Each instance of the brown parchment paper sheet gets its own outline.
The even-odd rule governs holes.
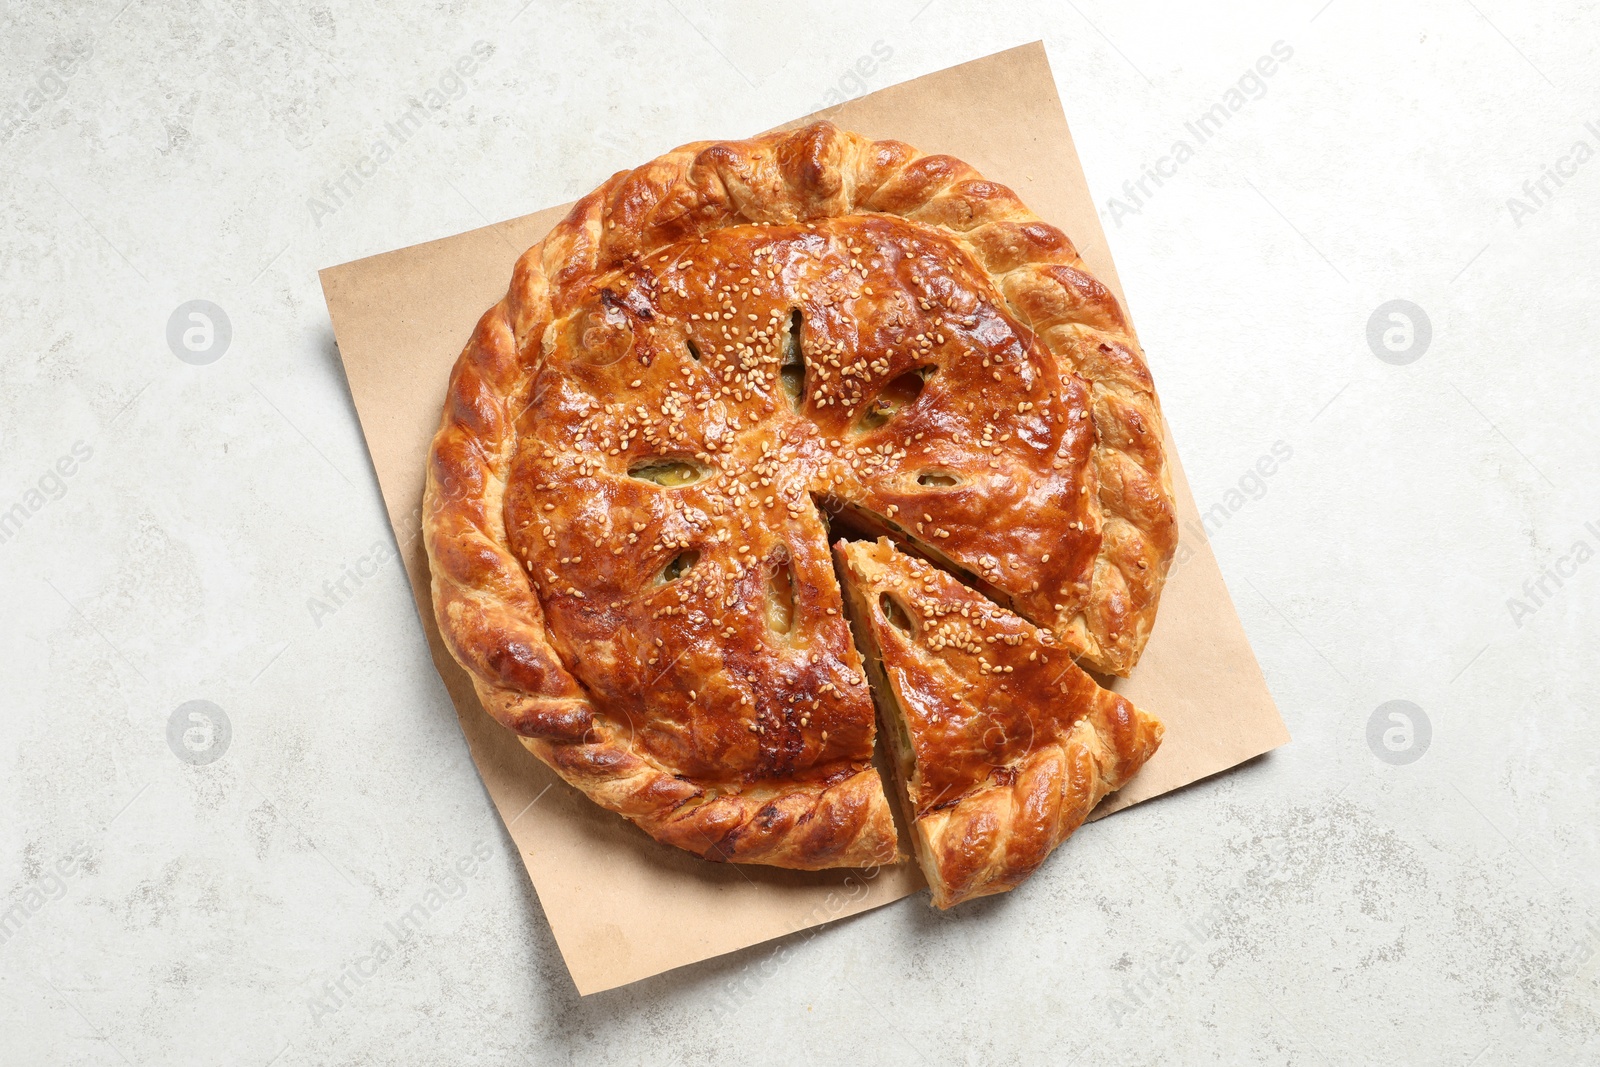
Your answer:
[[[890,903],[923,887],[914,864],[874,871],[798,872],[710,863],[658,843],[561,782],[483,711],[468,679],[443,646],[431,609],[427,561],[419,531],[426,451],[438,421],[448,374],[479,316],[505,293],[515,260],[566,213],[568,204],[495,225],[325,269],[320,275],[346,375],[436,665],[450,693],[479,772],[524,862],[576,987],[585,995]],[[897,85],[788,124],[821,117],[874,138],[893,138],[965,159],[987,177],[1011,186],[1039,216],[1065,229],[1094,273],[1126,304],[1041,44],[1036,42]],[[1133,676],[1114,687],[1164,720],[1168,731],[1161,749],[1133,782],[1098,808],[1095,818],[1235,766],[1288,740],[1203,532],[1192,495],[1172,449],[1182,542],[1149,646]],[[1162,363],[1183,353],[1147,353],[1159,386]],[[706,130],[705,139],[746,136],[756,131]],[[1071,863],[1070,843],[1053,862]]]

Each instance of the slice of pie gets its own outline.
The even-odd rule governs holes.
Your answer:
[[[835,549],[852,621],[863,646],[897,775],[901,780],[916,854],[940,908],[1014,888],[1081,825],[1097,802],[1129,780],[1159,747],[1162,723],[1096,683],[1049,633],[996,605],[930,563],[904,554],[883,538],[876,542],[839,542]]]
[[[423,521],[439,630],[489,712],[567,781],[660,840],[708,858],[802,868],[883,864],[899,857],[890,801],[874,765],[877,715],[847,621],[829,547],[831,517],[906,542],[1038,626],[1051,628],[1066,652],[1105,672],[1127,673],[1147,640],[1176,539],[1159,406],[1139,349],[1116,301],[1086,270],[1067,237],[959,160],[818,125],[746,141],[692,144],[609,180],[517,262],[506,297],[484,315],[453,370],[429,464]]]

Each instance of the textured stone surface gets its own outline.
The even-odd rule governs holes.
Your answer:
[[[1156,2],[784,4],[764,14],[691,0],[617,4],[463,0],[396,15],[366,3],[37,4],[8,0],[0,15],[0,511],[15,516],[0,534],[0,811],[0,1059],[14,1064],[734,1062],[1414,1064],[1582,1063],[1600,1061],[1600,916],[1594,732],[1600,486],[1593,412],[1600,403],[1593,316],[1600,234],[1600,76],[1594,6],[1339,1],[1187,11]],[[1237,603],[1296,742],[1267,759],[1092,826],[1021,892],[942,915],[915,901],[580,1002],[474,769],[426,652],[335,355],[314,269],[557,203],[678,142],[758,130],[821,104],[1044,36],[1169,415]],[[221,307],[232,328],[227,351],[205,366],[177,359],[166,338],[174,309],[199,298]],[[1420,305],[1432,326],[1420,359],[1368,346],[1368,318],[1393,298]],[[168,721],[194,699],[220,707],[233,733],[219,759],[197,723]],[[1293,54],[1232,102],[1226,94],[1280,40]],[[1227,117],[1203,142],[1185,127],[1220,102]],[[387,131],[417,100],[426,119],[401,142]],[[328,192],[386,136],[389,157]],[[1290,454],[1268,478],[1251,473],[1277,443]]]

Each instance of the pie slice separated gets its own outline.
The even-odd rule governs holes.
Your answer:
[[[1163,731],[1160,721],[1097,684],[1052,636],[986,599],[941,569],[897,550],[886,538],[875,542],[839,541],[834,549],[853,625],[863,645],[888,744],[903,791],[916,854],[940,908],[1015,888],[1076,830],[1102,797],[1125,784],[1159,747]]]
[[[1147,641],[1177,538],[1158,402],[1137,343],[1114,297],[1088,273],[1067,237],[961,161],[819,124],[744,141],[690,144],[605,182],[517,262],[506,296],[483,316],[453,370],[429,463],[423,519],[439,631],[490,713],[568,782],[662,841],[711,859],[805,868],[879,865],[899,858],[890,802],[873,762],[876,715],[834,572],[824,511],[917,546],[1057,638],[1095,669],[1126,674]]]

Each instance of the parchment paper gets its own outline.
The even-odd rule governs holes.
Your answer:
[[[564,204],[482,229],[324,269],[320,275],[341,358],[436,666],[452,697],[478,770],[524,862],[578,992],[597,992],[895,901],[924,887],[914,864],[874,871],[798,872],[710,863],[658,843],[561,782],[483,711],[466,676],[443,647],[431,610],[427,559],[419,535],[425,456],[437,424],[449,371],[481,313],[505,294],[515,260],[567,212]],[[1135,780],[1096,810],[1095,818],[1228,769],[1289,740],[1212,555],[1169,435],[1182,541],[1148,648],[1132,677],[1113,686],[1166,722],[1166,741]],[[1126,304],[1040,42],[895,85],[787,125],[823,117],[870,137],[902,139],[926,151],[951,153],[1015,190],[1038,215],[1066,230],[1095,274]],[[1163,363],[1183,358],[1184,352],[1147,352],[1158,386]],[[757,130],[706,130],[704,139],[748,136]],[[1070,843],[1050,862],[1071,863]]]

